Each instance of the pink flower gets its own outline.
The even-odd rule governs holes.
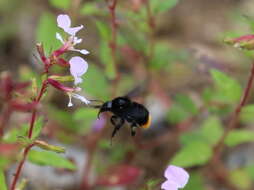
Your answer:
[[[170,166],[169,165],[165,171],[164,175],[167,179],[161,186],[162,189],[167,190],[178,190],[178,188],[182,188],[187,184],[189,177],[189,175],[183,168],[171,165]]]
[[[82,39],[77,37],[76,38],[76,33],[82,29],[83,27],[83,25],[81,25],[77,27],[71,27],[71,21],[69,16],[65,14],[60,14],[62,15],[58,15],[57,20],[58,27],[62,28],[64,31],[70,35],[67,41],[65,41],[59,33],[56,33],[56,37],[62,44],[67,45],[68,48],[67,49],[72,51],[76,51],[81,53],[85,55],[90,53],[86,50],[84,49],[78,50],[80,49],[75,49],[74,46],[82,42]]]
[[[86,61],[82,58],[78,56],[74,56],[76,57],[72,57],[69,61],[70,67],[70,72],[71,74],[74,78],[74,84],[76,85],[82,82],[83,81],[82,78],[81,78],[84,73],[86,73],[87,69],[88,69],[88,65]]]

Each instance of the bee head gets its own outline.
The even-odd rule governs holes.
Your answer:
[[[128,107],[131,103],[131,102],[128,98],[124,97],[119,97],[112,100],[113,101],[108,101],[103,104],[102,105],[100,108],[98,115],[98,119],[99,117],[99,115],[103,112],[110,111],[114,112],[115,111],[119,111],[123,109],[124,108]]]

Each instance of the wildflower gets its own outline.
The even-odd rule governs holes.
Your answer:
[[[69,61],[70,67],[70,72],[71,74],[74,78],[74,84],[76,85],[82,82],[83,81],[81,77],[82,77],[83,74],[87,71],[88,67],[88,65],[86,61],[80,57],[78,56],[74,56],[76,57],[72,57]]]
[[[82,39],[77,37],[76,38],[76,33],[82,29],[83,27],[83,25],[81,25],[77,27],[71,27],[71,21],[69,16],[61,14],[57,18],[57,22],[58,26],[64,30],[64,31],[70,35],[67,41],[64,41],[62,37],[59,33],[56,33],[56,37],[63,45],[64,43],[63,49],[58,50],[61,51],[56,53],[60,54],[66,51],[67,50],[76,51],[81,53],[85,55],[90,53],[86,50],[84,49],[78,50],[80,49],[75,49],[74,46],[82,42]]]
[[[167,179],[161,186],[162,189],[167,190],[178,190],[178,188],[182,188],[187,184],[189,177],[189,175],[183,168],[171,165],[170,166],[169,165],[165,171],[164,175]]]

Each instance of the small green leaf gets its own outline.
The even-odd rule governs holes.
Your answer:
[[[210,71],[213,79],[216,90],[213,95],[213,97],[225,103],[236,103],[240,100],[242,92],[242,89],[240,85],[236,80],[217,70],[213,69]]]
[[[167,11],[168,11],[176,5],[179,1],[180,0],[151,0],[151,7],[154,13],[156,14],[161,13]]]
[[[231,171],[230,174],[229,178],[230,178],[231,183],[238,187],[239,188],[244,190],[246,189],[250,189],[251,187],[252,182],[251,178],[245,170],[241,169],[236,169],[238,170]]]
[[[172,123],[178,123],[184,120],[193,115],[195,115],[198,113],[198,109],[196,105],[194,103],[191,98],[190,98],[186,95],[178,94],[175,98],[175,102],[171,107],[168,114],[168,120]]]
[[[251,105],[244,106],[241,111],[240,115],[240,119],[241,121],[246,123],[250,123],[254,122],[254,116],[253,118],[254,114],[254,106],[253,104],[249,104]]]
[[[42,149],[58,153],[65,153],[65,148],[49,144],[44,141],[36,140],[34,143],[34,144]]]
[[[188,182],[185,188],[183,189],[186,190],[203,190],[205,189],[203,176],[201,174],[197,173],[190,173],[190,177]]]
[[[3,190],[7,190],[6,180],[5,177],[4,172],[0,167],[0,189]]]
[[[226,145],[230,146],[233,147],[231,146],[236,146],[236,145],[248,142],[253,142],[254,140],[254,132],[249,130],[237,129],[233,130],[232,130],[226,138],[225,141]]]
[[[38,117],[40,118],[36,119],[33,130],[32,138],[33,140],[37,138],[40,134],[43,127],[43,118],[42,117]],[[28,126],[27,127],[28,129]]]
[[[97,6],[97,4],[93,2],[87,2],[85,3],[84,3],[80,10],[80,14],[83,15],[105,15],[106,13],[107,12]]]
[[[41,165],[52,166],[58,168],[64,168],[74,170],[76,169],[76,167],[72,162],[58,154],[54,152],[46,151],[41,151],[31,150],[28,155],[28,160],[31,162],[35,164]]]
[[[70,7],[71,3],[71,0],[49,0],[49,3],[54,7],[61,9],[66,10]]]
[[[222,135],[223,133],[223,129],[222,125],[220,121],[217,117],[212,117],[214,116],[207,118],[204,122],[201,127],[200,133],[206,141],[207,143],[212,145],[216,144]]]
[[[173,104],[170,109],[167,115],[168,115],[167,119],[173,124],[176,124],[181,122],[182,121],[183,121],[189,117],[189,113],[185,111],[182,107],[176,104]]]
[[[55,16],[51,14],[46,12],[41,17],[39,21],[39,23],[37,27],[36,36],[37,41],[42,43],[44,47],[45,51],[45,52],[49,53],[50,51],[51,50],[55,49],[61,45],[59,41],[60,40],[57,40],[55,36],[58,29],[56,23],[56,18]]]
[[[183,167],[187,167],[198,166],[206,164],[208,162],[212,155],[212,149],[208,144],[200,142],[194,142],[187,145],[186,145],[180,149],[173,158],[171,162],[170,161],[171,164]]]
[[[107,25],[103,22],[97,20],[95,23],[99,33],[101,40],[104,41],[109,42],[111,38],[111,32],[109,26]]]

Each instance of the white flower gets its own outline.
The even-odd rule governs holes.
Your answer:
[[[62,44],[69,43],[70,43],[70,45],[68,49],[72,51],[76,51],[81,53],[85,55],[90,53],[86,50],[84,49],[78,50],[80,49],[75,49],[74,46],[82,42],[82,39],[77,37],[76,38],[76,33],[82,29],[83,27],[83,25],[82,25],[75,27],[71,27],[71,21],[69,16],[65,14],[60,14],[62,15],[58,15],[57,20],[58,27],[62,28],[64,31],[70,35],[67,42],[63,40],[62,36],[58,33],[56,33],[56,39],[58,39]]]
[[[162,189],[165,190],[178,190],[178,188],[182,188],[187,184],[189,177],[189,175],[183,168],[172,165],[169,165],[165,171],[164,175],[167,179],[161,186]]]
[[[87,69],[88,69],[88,65],[86,61],[82,58],[78,56],[74,56],[76,57],[72,57],[69,61],[70,67],[70,72],[71,74],[74,78],[74,84],[76,85],[82,82],[83,81],[82,78],[81,78],[84,73],[86,73]]]

